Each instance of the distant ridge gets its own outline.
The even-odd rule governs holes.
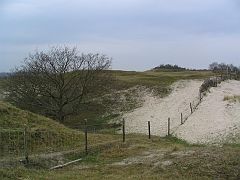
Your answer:
[[[176,65],[166,64],[162,64],[150,70],[157,71],[206,71],[209,69],[191,69],[182,67],[175,64]]]
[[[179,71],[183,71],[188,69],[181,67],[177,65],[166,64],[162,64],[152,69],[153,70],[166,70]]]
[[[10,73],[2,72],[0,72],[0,77],[6,77],[10,75]]]

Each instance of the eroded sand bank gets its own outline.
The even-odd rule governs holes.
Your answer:
[[[222,82],[222,84],[215,88],[211,88],[210,92],[204,97],[202,102],[184,124],[185,125],[181,125],[180,115],[182,112],[184,117],[189,116],[190,112],[189,103],[196,104],[199,100],[199,88],[202,82],[201,80],[190,80],[186,81],[179,81],[172,86],[173,90],[171,94],[164,98],[158,98],[146,93],[144,96],[145,101],[142,107],[136,109],[132,112],[125,114],[124,117],[126,120],[126,129],[127,133],[139,133],[148,134],[147,121],[151,121],[151,131],[153,135],[166,136],[167,132],[167,120],[169,116],[171,119],[171,132],[176,136],[192,143],[210,143],[228,141],[237,135],[240,130],[240,103],[234,102],[223,101],[224,96],[240,95],[240,81],[228,81]]]

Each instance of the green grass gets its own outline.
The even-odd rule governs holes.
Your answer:
[[[117,79],[124,84],[128,84],[128,82],[130,86],[139,85],[147,86],[148,87],[152,87],[160,85],[169,85],[178,80],[185,79],[202,79],[210,76],[213,75],[210,71],[183,71],[179,72],[167,71],[154,71],[136,72],[120,71],[116,71],[112,73],[115,73]]]
[[[30,155],[40,153],[46,153],[58,151],[61,151],[78,148],[84,148],[84,134],[83,132],[71,129],[53,120],[30,112],[19,109],[7,103],[0,101],[0,141],[0,151],[1,149],[0,157],[9,157],[22,156],[24,153],[24,129],[27,128],[28,150]],[[108,135],[89,134],[89,141],[90,145],[104,142],[106,140],[114,140],[116,136]]]
[[[61,124],[48,118],[42,116],[26,111],[19,109],[5,102],[0,101],[0,126],[3,128],[24,128],[26,125],[28,128],[35,129],[54,130],[56,130],[60,132],[67,132],[70,130]]]
[[[56,122],[48,118],[26,111],[21,110],[9,104],[0,101],[0,127],[1,140],[0,144],[3,149],[1,149],[1,156],[19,156],[23,155],[24,147],[23,148],[24,140],[24,129],[27,128],[27,136],[29,143],[29,154],[40,152],[57,150],[59,148],[64,146],[73,146],[74,142],[67,143],[71,139],[79,139],[79,141],[83,141],[83,137],[82,133],[67,128],[63,125]]]

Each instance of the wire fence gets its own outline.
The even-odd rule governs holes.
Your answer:
[[[1,127],[0,132],[0,152],[0,156],[1,158],[5,157],[14,156],[21,156],[23,151],[24,151],[24,130],[22,129],[2,129]]]
[[[18,157],[25,157],[36,154],[43,153],[48,153],[66,150],[70,148],[74,148],[80,146],[83,139],[80,134],[72,132],[73,133],[64,133],[62,134],[58,132],[53,131],[41,130],[34,130],[26,128],[10,129],[6,129],[0,128],[0,158],[3,159]]]
[[[0,128],[0,167],[4,163],[14,160],[17,161],[21,160],[24,164],[28,164],[30,160],[38,156],[47,157],[48,154],[52,154],[60,152],[69,152],[78,149],[84,152],[82,154],[88,154],[90,147],[103,140],[104,136],[101,136],[99,141],[92,139],[98,139],[98,134],[113,134],[120,135],[118,132],[121,130],[122,124],[115,124],[117,123],[109,124],[94,124],[88,125],[87,122],[85,124],[81,124],[74,126],[74,130],[62,131],[58,132],[44,129],[31,129],[27,127],[11,129],[7,128]],[[105,142],[109,141],[107,138]],[[118,139],[121,141],[121,138]]]

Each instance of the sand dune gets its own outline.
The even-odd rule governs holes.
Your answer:
[[[219,86],[215,88],[211,88],[210,93],[204,98],[202,103],[198,107],[196,111],[189,118],[185,123],[176,130],[174,134],[181,138],[182,138],[192,143],[225,143],[233,141],[239,141],[239,138],[235,137],[240,133],[240,102],[223,101],[224,96],[229,96],[240,95],[240,81],[228,81],[226,82],[222,82]]]
[[[199,88],[202,82],[199,80],[191,80],[187,81],[179,81],[172,86],[173,90],[171,94],[164,98],[158,98],[146,93],[145,96],[145,101],[142,107],[136,109],[132,112],[125,114],[124,117],[126,120],[126,131],[129,133],[141,133],[148,134],[147,121],[151,121],[151,130],[153,135],[166,136],[167,132],[167,120],[169,116],[171,119],[171,133],[176,136],[192,143],[210,143],[231,141],[235,141],[234,137],[240,132],[240,103],[234,102],[223,101],[224,95],[240,95],[240,81],[230,81],[222,82],[222,84],[215,88],[211,88],[210,92],[204,97],[202,102],[182,126],[181,124],[180,117],[181,112],[185,118],[190,115],[189,103],[191,102],[195,105],[199,100]]]

